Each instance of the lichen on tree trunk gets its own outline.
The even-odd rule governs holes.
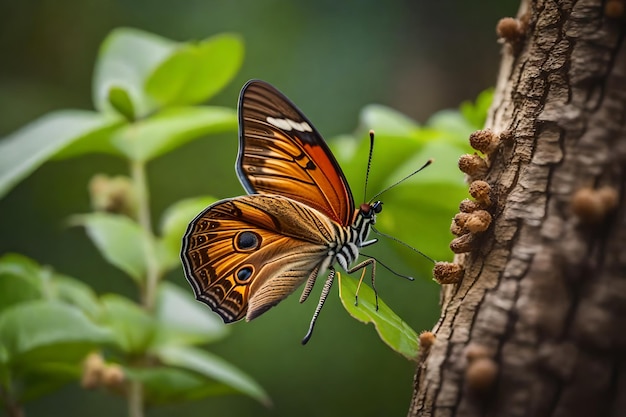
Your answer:
[[[442,315],[433,330],[437,340],[416,370],[414,393],[408,416],[626,416],[626,53],[626,14],[608,16],[607,3],[599,0],[569,1],[523,0],[518,17],[523,21],[524,37],[505,45],[495,97],[486,126],[496,132],[508,131],[511,140],[503,142],[489,158],[490,169],[484,179],[493,187],[493,222],[472,252],[455,256],[466,271],[460,283],[442,287]],[[572,201],[581,189],[597,190],[603,187],[615,193],[617,206],[598,219],[572,211]],[[495,365],[493,379],[486,385],[475,385],[468,373],[468,364],[477,350]]]

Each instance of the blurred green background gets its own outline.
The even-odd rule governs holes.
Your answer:
[[[437,110],[454,107],[494,84],[500,55],[494,27],[499,18],[515,14],[517,2],[510,0],[426,2],[407,1],[242,1],[86,0],[36,1],[2,2],[0,14],[0,138],[50,110],[69,108],[91,109],[91,79],[99,44],[113,28],[127,25],[177,40],[201,39],[216,33],[231,32],[242,34],[246,48],[244,66],[233,83],[210,103],[235,108],[239,88],[250,78],[267,79],[289,96],[327,138],[355,130],[359,111],[366,104],[381,102],[422,122]],[[231,325],[232,335],[209,348],[254,377],[270,394],[275,406],[268,410],[249,398],[236,395],[150,410],[148,415],[227,416],[259,415],[278,416],[376,416],[405,415],[410,398],[414,365],[384,346],[371,327],[357,323],[345,313],[336,296],[330,296],[312,339],[305,348],[300,345],[314,307],[314,300],[300,306],[295,295],[254,322]],[[90,156],[46,164],[0,202],[0,252],[20,252],[69,275],[88,281],[99,293],[120,292],[134,297],[134,289],[128,279],[102,259],[80,228],[68,228],[64,220],[72,214],[90,211],[86,184],[94,173],[123,174],[128,170],[121,160],[103,156]],[[222,198],[243,193],[233,169],[238,144],[233,134],[195,141],[148,165],[155,218],[175,200],[209,193]],[[425,278],[411,282],[383,273],[376,282],[382,298],[417,331],[430,329],[438,316],[438,287]],[[26,406],[27,416],[125,415],[124,400],[71,386]],[[174,272],[167,279],[187,288],[181,271]]]

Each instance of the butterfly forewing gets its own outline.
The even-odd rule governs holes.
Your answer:
[[[353,221],[355,213],[353,198],[347,182],[339,166],[322,137],[304,115],[281,93],[272,86],[262,81],[252,80],[243,87],[239,101],[240,148],[236,166],[239,177],[248,193],[276,194],[288,197],[320,211],[343,226],[349,226]]]
[[[233,322],[245,317],[250,321],[289,295],[315,271],[328,255],[328,244],[337,227],[326,217],[296,201],[275,195],[249,195],[220,201],[209,207],[191,222],[183,238],[182,259],[186,276],[193,288],[197,298],[207,304],[227,322]]]

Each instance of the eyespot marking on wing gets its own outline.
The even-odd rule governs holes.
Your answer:
[[[252,265],[246,265],[240,268],[239,268],[235,274],[238,284],[242,285],[246,283],[252,276],[254,272],[254,269]]]
[[[300,132],[311,132],[313,131],[310,125],[305,121],[299,123],[294,121],[290,119],[282,118],[267,117],[266,121],[274,126],[286,131],[296,130]]]
[[[234,246],[237,251],[244,252],[254,251],[260,247],[262,239],[260,235],[256,233],[249,231],[243,231],[238,233],[234,238]]]

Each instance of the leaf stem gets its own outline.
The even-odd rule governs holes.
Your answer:
[[[144,417],[143,400],[143,386],[141,382],[136,380],[132,380],[129,382],[128,401],[128,413],[129,417]]]
[[[155,252],[155,238],[152,229],[149,198],[149,193],[146,176],[145,162],[137,161],[131,162],[131,173],[136,192],[138,205],[137,210],[137,216],[138,222],[144,233],[143,246],[143,250],[146,263],[146,279],[142,289],[141,300],[143,306],[146,310],[150,311],[154,308],[156,296],[156,290],[161,275]]]
[[[146,274],[144,284],[140,287],[141,295],[141,305],[149,312],[153,312],[156,301],[156,295],[158,283],[161,277],[161,270],[160,270],[156,253],[156,239],[152,229],[149,192],[145,163],[141,161],[132,161],[130,169],[137,200],[137,221],[143,233],[142,245],[144,257],[146,265]],[[129,380],[128,403],[128,411],[129,417],[144,417],[144,388],[142,382],[135,380]]]

